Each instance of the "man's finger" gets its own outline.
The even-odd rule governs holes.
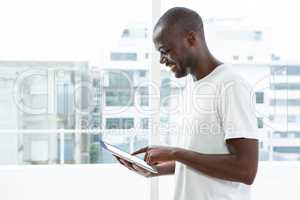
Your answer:
[[[116,158],[120,164],[129,169],[130,169],[128,165],[123,161],[119,158],[117,156]]]
[[[128,162],[124,160],[123,159],[116,156],[115,155],[116,158],[120,163],[121,164],[128,168],[128,169],[133,170],[134,170],[134,169],[131,164],[131,163]]]
[[[124,165],[124,163],[120,160],[122,159],[118,157],[114,155],[113,155],[118,161],[120,164]]]
[[[118,161],[119,162],[122,164],[124,163],[121,163],[120,158],[114,155],[113,155]]]
[[[144,156],[144,161],[146,162],[148,155],[148,151],[147,151]]]
[[[153,156],[149,155],[148,155],[146,159],[146,161],[149,165],[150,164],[151,158]]]
[[[147,171],[142,168],[136,165],[132,165],[133,168],[137,171],[144,173]]]
[[[132,164],[122,159],[119,160],[129,169],[132,170],[134,170],[134,167],[133,169]]]
[[[141,175],[148,177],[151,175],[151,172],[149,172],[146,170],[136,165],[132,165],[136,172],[140,174]]]
[[[138,154],[147,152],[148,148],[149,147],[145,147],[143,148],[142,148],[132,153],[131,155],[137,155]]]

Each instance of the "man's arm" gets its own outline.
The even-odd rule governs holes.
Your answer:
[[[180,162],[190,167],[207,175],[225,180],[240,182],[244,183],[249,185],[252,184],[256,175],[258,162],[258,141],[254,139],[247,139],[242,138],[238,139],[230,139],[226,141],[227,146],[230,154],[211,155],[207,154],[203,154],[189,150],[184,149],[180,148],[160,147],[161,146],[153,147],[148,147],[141,149],[136,153],[146,152],[145,159],[147,163],[152,164],[159,162],[173,160]]]
[[[174,151],[174,156],[176,160],[186,165],[210,176],[226,180],[241,182],[250,185],[252,184],[255,178],[257,170],[258,160],[258,144],[257,140],[249,139],[232,139],[226,141],[230,154],[226,155],[207,155],[183,149],[178,149]]]

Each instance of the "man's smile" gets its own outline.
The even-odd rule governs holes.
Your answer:
[[[172,64],[171,66],[170,64],[170,69],[171,71],[175,72],[177,68],[176,64]]]

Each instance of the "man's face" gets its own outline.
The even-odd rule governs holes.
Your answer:
[[[174,73],[176,78],[180,78],[185,76],[188,74],[188,70],[191,66],[192,59],[191,58],[191,54],[188,49],[184,42],[184,38],[180,32],[176,31],[172,31],[169,27],[169,30],[161,25],[155,28],[153,35],[153,40],[156,48],[160,53],[160,64],[164,64],[168,67],[170,67],[171,71]]]

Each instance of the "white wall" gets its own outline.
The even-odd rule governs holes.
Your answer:
[[[45,166],[2,166],[0,170],[0,199],[7,200],[75,200],[96,200],[129,199],[133,200],[148,199],[148,180],[136,175],[120,166],[107,164],[103,164],[99,165],[93,165]]]
[[[0,199],[7,200],[64,200],[62,199],[77,200],[87,199],[112,200],[122,199],[139,200],[149,200],[149,180],[123,168],[122,166],[110,164],[103,164],[99,165],[80,165],[48,166],[0,166]],[[300,176],[300,162],[261,162],[256,180],[253,186],[253,200],[281,200],[285,199],[290,200],[299,198]],[[173,176],[167,176],[160,179],[160,199],[165,200],[171,200],[173,191]]]

